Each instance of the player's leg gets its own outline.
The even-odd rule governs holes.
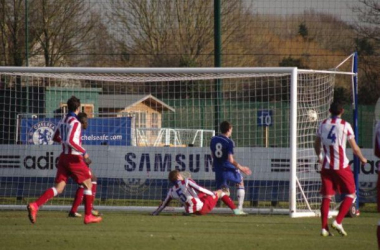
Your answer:
[[[377,230],[377,235],[378,249],[380,249],[380,220],[378,221]]]
[[[347,214],[352,205],[354,200],[356,196],[355,193],[351,193],[351,194],[346,195],[341,205],[340,206],[339,212],[336,218],[337,223],[340,224],[341,224],[344,218]]]
[[[332,197],[333,196],[323,196],[321,204],[321,225],[322,229],[321,232],[321,236],[333,236],[331,232],[329,230],[328,224],[328,220],[329,208]]]
[[[84,224],[94,223],[98,223],[103,219],[100,217],[96,217],[91,214],[92,209],[93,205],[92,184],[91,177],[91,172],[81,156],[72,156],[72,159],[69,165],[69,168],[72,174],[71,176],[78,184],[82,184],[84,187],[83,197],[85,214],[84,219]]]
[[[332,225],[332,227],[338,231],[342,236],[347,236],[347,234],[343,228],[342,223],[343,220],[352,205],[353,201],[355,198],[355,184],[353,174],[350,168],[348,166],[347,168],[337,171],[335,171],[335,177],[334,182],[335,182],[340,193],[347,194],[344,198],[340,206],[340,208],[337,216]]]
[[[322,170],[321,175],[322,184],[321,193],[322,197],[321,208],[320,207],[321,213],[321,236],[332,236],[332,235],[329,230],[328,223],[328,218],[329,210],[331,199],[335,193],[333,183],[333,181],[328,170]]]
[[[77,189],[73,203],[70,211],[68,216],[71,217],[82,217],[82,215],[77,212],[78,208],[82,202],[83,200],[84,187],[83,185],[79,185]]]
[[[30,219],[31,223],[35,223],[38,210],[38,209],[48,201],[62,192],[66,184],[64,181],[61,182],[55,185],[55,187],[50,188],[45,191],[36,201],[28,204],[27,206],[29,221]]]
[[[353,201],[355,198],[355,193],[351,193],[351,194],[346,195],[341,204],[340,207],[338,214],[335,220],[333,221],[332,226],[335,229],[343,236],[347,236],[347,234],[344,229],[342,225],[343,219],[348,212],[350,208],[352,205]]]
[[[102,219],[101,217],[97,217],[92,215],[93,202],[94,198],[92,194],[92,185],[91,180],[90,178],[83,181],[83,185],[85,186],[84,193],[84,208],[85,212],[84,221],[85,224],[93,223],[97,223],[101,221]]]
[[[224,171],[219,170],[215,170],[215,177],[216,189],[219,190],[221,189],[228,188],[228,186],[225,176]]]
[[[377,187],[377,210],[379,214],[380,212],[380,172],[378,172]],[[380,220],[378,221],[377,230],[377,235],[378,249],[380,249]]]
[[[377,210],[379,214],[380,212],[380,172],[378,172],[377,187]]]
[[[215,172],[215,176],[216,190],[221,190],[226,194],[229,196],[230,194],[229,187],[227,181],[226,173],[224,171],[220,171],[216,170]]]
[[[221,190],[219,190],[215,191],[215,192],[219,199],[221,199],[223,203],[227,205],[231,210],[235,210],[236,208],[235,204],[233,202],[229,196]]]
[[[78,208],[82,202],[83,200],[84,187],[83,185],[79,185],[77,190],[76,193],[75,198],[73,202],[72,207],[70,211],[68,216],[71,217],[82,217],[82,215],[81,214],[77,212]],[[92,174],[91,176],[92,190],[91,188],[93,199],[94,200],[95,200],[97,187],[97,178],[96,176]],[[92,211],[92,215],[96,216],[100,216],[101,214],[97,209],[96,211],[93,207]]]
[[[203,202],[203,206],[201,210],[194,213],[194,214],[199,215],[203,215],[207,214],[216,206],[218,199],[218,195],[214,196],[215,197],[207,195],[203,195],[199,197],[202,202]]]
[[[237,193],[238,205],[238,209],[240,209],[243,213],[243,207],[245,196],[245,189],[244,185],[243,178],[239,170],[229,170],[225,172],[225,179],[230,182],[235,183],[237,187]]]
[[[93,199],[94,201],[96,197],[97,185],[97,177],[92,173],[91,179],[92,185],[92,191]],[[100,216],[102,214],[99,211],[93,208],[92,209],[92,215],[96,216]]]
[[[241,213],[241,210],[237,208],[230,197],[225,193],[221,190],[218,190],[214,192],[217,194],[218,198],[220,198],[224,204],[225,204],[233,211],[235,215],[242,215],[245,213]]]
[[[239,208],[242,212],[243,210],[243,206],[245,198],[245,191],[244,182],[242,181],[238,184],[237,185],[237,192],[238,206],[238,210]]]
[[[85,216],[87,216],[91,215],[91,212],[93,204],[92,186],[91,179],[87,179],[83,181],[84,189],[84,200],[85,212]]]
[[[29,219],[31,223],[35,223],[36,221],[37,214],[39,207],[40,207],[48,201],[59,194],[62,193],[66,185],[69,174],[65,167],[64,166],[65,162],[65,158],[61,156],[60,156],[56,175],[55,182],[56,183],[54,187],[48,189],[35,201],[27,205],[28,215]]]
[[[84,187],[83,185],[79,185],[76,192],[75,198],[72,205],[71,209],[68,216],[71,217],[82,217],[82,215],[81,214],[77,212],[79,207],[83,200]],[[92,174],[91,180],[92,184],[92,191],[93,199],[95,200],[97,184],[97,177]],[[93,208],[92,210],[92,214],[95,216],[99,216],[101,215],[99,211],[98,211]]]

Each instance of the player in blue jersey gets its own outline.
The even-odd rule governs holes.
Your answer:
[[[236,162],[234,158],[234,142],[230,139],[232,132],[232,126],[228,121],[223,121],[220,125],[221,134],[213,137],[211,140],[210,147],[213,159],[213,165],[215,172],[216,188],[224,190],[227,193],[229,193],[229,183],[233,183],[238,187],[237,191],[238,203],[238,209],[240,209],[241,213],[244,214],[243,209],[244,198],[245,194],[245,190],[244,186],[243,179],[241,172],[249,176],[252,173],[249,167],[243,166]]]

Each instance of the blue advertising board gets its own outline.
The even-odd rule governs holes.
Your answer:
[[[83,145],[101,145],[124,146],[131,146],[131,117],[115,117],[113,118],[88,118],[88,126],[86,130],[82,130],[82,141]],[[54,131],[60,120],[57,118],[41,118],[35,119],[30,118],[26,119],[21,119],[20,130],[20,139],[23,144],[42,145],[51,145],[55,143],[52,140]]]

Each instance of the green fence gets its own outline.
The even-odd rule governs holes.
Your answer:
[[[374,112],[375,106],[366,106],[360,105],[359,108],[358,112],[359,116],[358,118],[359,140],[358,145],[362,148],[372,148],[373,146],[373,140],[374,118]],[[353,119],[353,115],[352,106],[346,104],[345,108],[345,112],[343,115],[343,119],[347,120],[348,121],[352,124]]]
[[[229,120],[233,125],[234,129],[233,138],[237,146],[242,147],[261,147],[265,146],[274,147],[288,147],[290,134],[289,123],[290,118],[289,103],[271,103],[245,102],[237,102],[229,103],[228,100],[221,103],[221,120]],[[176,112],[165,114],[163,118],[163,127],[201,129],[214,129],[214,105],[212,100],[196,99],[183,99],[181,100],[165,100],[166,103],[175,108]],[[373,123],[374,106],[359,106],[359,146],[363,148],[372,148]],[[260,110],[272,110],[272,125],[268,127],[258,126],[258,119],[257,115]],[[343,119],[353,124],[352,106],[346,104]]]

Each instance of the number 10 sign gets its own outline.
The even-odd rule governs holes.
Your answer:
[[[258,110],[257,113],[257,125],[260,126],[272,126],[272,110]]]

